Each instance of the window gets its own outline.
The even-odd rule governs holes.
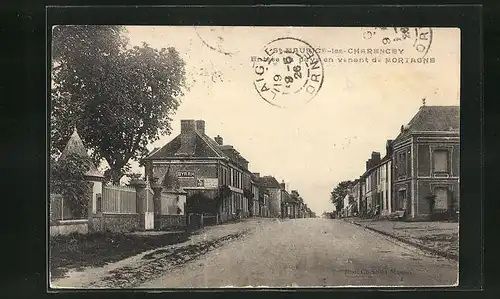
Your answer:
[[[399,177],[403,177],[406,176],[406,154],[407,153],[403,152],[399,154],[398,165],[398,175]]]
[[[434,172],[448,173],[448,150],[437,150],[433,151],[433,168]]]
[[[444,210],[448,209],[448,197],[449,193],[448,188],[444,187],[437,187],[439,188],[435,188],[435,195],[436,195],[434,208],[440,210]]]

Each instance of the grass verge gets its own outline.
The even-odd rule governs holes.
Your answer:
[[[73,234],[66,236],[59,236],[51,238],[49,250],[50,258],[50,269],[52,279],[62,278],[70,268],[99,267],[111,262],[115,262],[135,255],[140,253],[146,251],[165,246],[184,242],[188,240],[190,233],[186,232],[151,235],[143,235],[105,232],[107,233],[94,233],[86,235],[78,234]]]

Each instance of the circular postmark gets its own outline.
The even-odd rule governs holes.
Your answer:
[[[422,27],[411,28],[409,27],[395,27],[391,28],[387,27],[374,27],[376,28],[365,30],[363,33],[363,39],[372,39],[379,40],[380,43],[385,46],[390,45],[399,45],[411,43],[413,49],[422,54],[422,57],[426,56],[432,46],[433,36],[433,32],[432,28]]]
[[[262,99],[274,106],[282,108],[300,105],[307,103],[315,97],[321,88],[324,80],[324,68],[320,57],[313,47],[306,42],[300,39],[291,37],[286,37],[273,40],[264,47],[261,55],[252,57],[254,74],[256,78],[253,83],[256,90]]]
[[[237,31],[233,30],[235,28],[222,26],[220,27],[194,27],[195,33],[202,43],[202,44],[210,49],[219,53],[227,56],[231,56],[238,53],[237,47],[239,42],[239,38],[240,36]]]

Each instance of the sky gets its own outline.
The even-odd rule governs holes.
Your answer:
[[[132,46],[145,42],[154,48],[173,47],[179,51],[186,64],[186,74],[189,88],[173,118],[173,133],[148,146],[150,150],[162,146],[180,134],[180,119],[203,119],[206,123],[206,132],[210,137],[223,136],[225,144],[232,144],[249,162],[249,169],[262,175],[271,175],[286,183],[288,190],[298,190],[310,208],[317,214],[334,210],[328,196],[339,181],[357,179],[365,170],[365,162],[375,150],[384,156],[386,140],[396,138],[401,125],[407,124],[422,104],[422,98],[426,98],[426,105],[459,105],[460,30],[452,28],[432,28],[432,42],[429,44],[430,28],[406,31],[412,38],[397,40],[402,35],[391,28],[385,30],[373,28],[253,27],[203,27],[129,26],[126,33]],[[317,50],[318,57],[323,61],[323,84],[308,103],[299,102],[299,96],[291,95],[280,97],[280,103],[294,103],[284,108],[276,107],[263,100],[253,85],[257,78],[251,56],[264,57],[266,44],[283,37],[293,37],[272,45],[298,47],[310,45]],[[421,58],[424,52],[429,63],[407,63],[405,59],[395,63],[386,63],[386,58]],[[396,54],[365,54],[368,49],[394,49]],[[284,72],[273,64],[269,74]],[[144,173],[137,163],[132,163],[133,170]],[[373,63],[372,58],[380,58],[380,62]],[[428,38],[415,41],[418,36]],[[359,62],[360,57],[368,61]],[[349,58],[359,60],[349,62]]]

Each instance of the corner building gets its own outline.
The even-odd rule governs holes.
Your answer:
[[[172,176],[178,180],[180,188],[187,192],[187,202],[195,196],[203,196],[208,201],[216,202],[221,186],[227,187],[230,191],[230,195],[224,196],[217,206],[217,213],[221,222],[233,219],[237,217],[246,217],[250,215],[248,201],[253,199],[248,199],[243,195],[246,188],[251,195],[251,173],[248,169],[248,162],[233,146],[223,144],[223,139],[220,135],[212,139],[205,134],[205,120],[181,120],[181,133],[161,148],[155,150],[143,160],[145,168],[145,176],[148,181],[163,180],[166,176]],[[214,214],[213,210],[206,213]]]

